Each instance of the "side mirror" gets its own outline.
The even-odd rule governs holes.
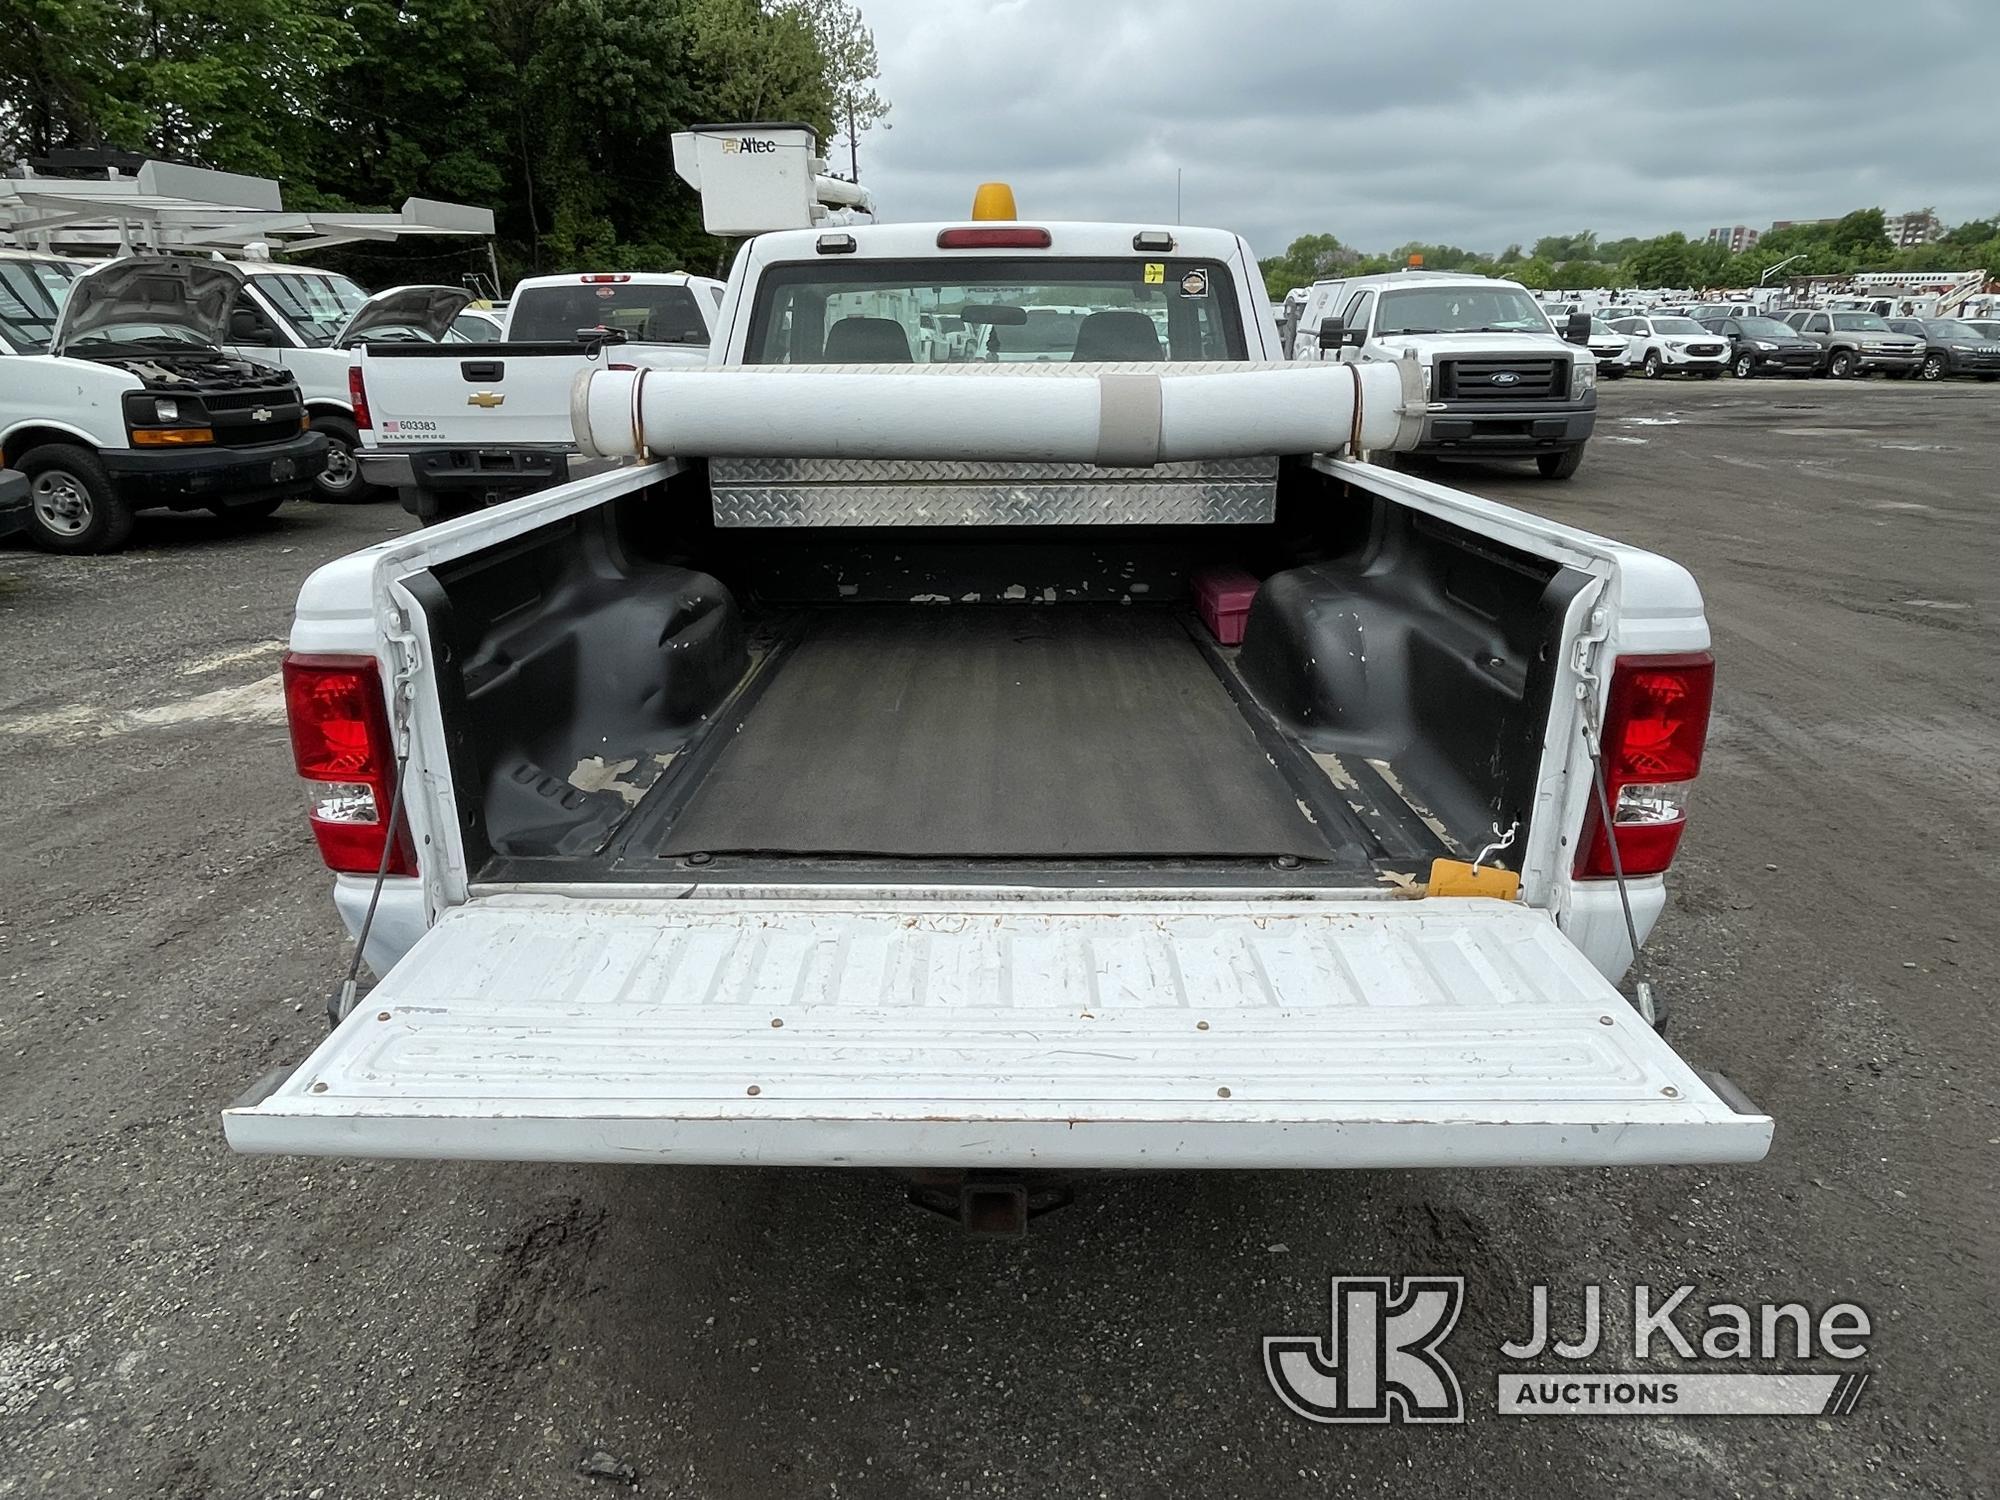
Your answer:
[[[1322,319],[1317,335],[1317,345],[1322,350],[1331,350],[1342,346],[1346,341],[1346,332],[1344,322],[1340,316],[1329,314]]]
[[[1591,334],[1591,319],[1588,314],[1581,312],[1573,312],[1568,316],[1563,337],[1566,341],[1576,345],[1587,345]]]

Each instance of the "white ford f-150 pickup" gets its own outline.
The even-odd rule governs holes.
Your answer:
[[[371,343],[357,351],[348,375],[362,445],[359,473],[367,484],[394,489],[406,511],[429,523],[535,491],[603,466],[578,457],[569,422],[569,390],[577,374],[591,367],[682,367],[706,364],[722,283],[686,273],[602,272],[530,278],[516,285],[499,340],[480,343]]]
[[[984,220],[767,233],[744,245],[722,298],[711,367],[589,373],[569,401],[582,452],[648,459],[374,546],[321,568],[303,587],[284,676],[297,764],[342,915],[380,981],[297,1070],[265,1080],[224,1116],[237,1150],[369,1156],[892,1167],[974,1227],[1018,1227],[1052,1174],[1091,1169],[1745,1162],[1766,1153],[1773,1124],[1721,1078],[1685,1063],[1616,985],[1657,917],[1703,749],[1713,669],[1700,592],[1665,558],[1360,460],[1421,442],[1426,408],[1417,362],[1286,364],[1249,246],[1213,228]],[[903,312],[913,306],[975,330],[975,358],[920,364]],[[1062,358],[1009,359],[1030,306],[1081,310]]]

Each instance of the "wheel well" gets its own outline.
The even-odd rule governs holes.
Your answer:
[[[354,422],[354,412],[350,406],[332,401],[320,400],[307,402],[307,410],[315,419],[328,416],[340,418],[350,423]]]
[[[10,463],[18,462],[21,456],[35,448],[57,443],[78,446],[93,452],[98,451],[99,445],[90,438],[58,428],[30,425],[15,430],[6,436],[0,447],[7,455]]]

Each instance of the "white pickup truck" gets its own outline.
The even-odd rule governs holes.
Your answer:
[[[359,475],[369,485],[394,489],[405,509],[428,524],[540,489],[603,467],[579,459],[569,425],[569,391],[577,374],[591,367],[681,367],[706,364],[722,282],[683,273],[595,272],[525,279],[513,291],[499,340],[474,344],[374,343],[357,351],[348,377],[362,445]]]
[[[223,1117],[238,1151],[362,1156],[898,1168],[972,1228],[1015,1229],[1083,1169],[1530,1165],[1752,1161],[1767,1152],[1773,1124],[1725,1081],[1682,1060],[1616,984],[1658,916],[1703,748],[1713,672],[1701,595],[1684,569],[1656,555],[1358,460],[1419,442],[1426,411],[1415,363],[1286,364],[1249,246],[1213,228],[987,221],[769,233],[744,246],[722,301],[713,366],[589,374],[572,393],[581,449],[648,459],[368,548],[318,570],[303,587],[284,674],[297,765],[340,912],[379,981],[296,1071],[267,1078]],[[927,365],[869,298],[927,307],[981,331],[982,359]],[[1068,360],[1005,359],[1030,305],[1084,309]]]
[[[1427,416],[1416,452],[1438,459],[1532,458],[1544,479],[1568,479],[1579,469],[1596,421],[1598,360],[1587,348],[1591,321],[1586,313],[1566,313],[1560,336],[1535,297],[1518,283],[1464,273],[1409,270],[1316,282],[1306,295],[1291,357],[1307,362],[1417,361],[1423,373]]]

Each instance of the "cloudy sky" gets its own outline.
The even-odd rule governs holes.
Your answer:
[[[860,168],[887,219],[962,217],[979,180],[1010,180],[1026,217],[1170,220],[1181,168],[1185,221],[1239,228],[1267,256],[1301,233],[1326,232],[1367,251],[1419,240],[1494,250],[1547,233],[1595,229],[1605,238],[1833,215],[1858,207],[1935,208],[1948,222],[2000,213],[2000,0],[1520,0],[893,0],[857,0],[877,39],[892,128],[864,133]]]

